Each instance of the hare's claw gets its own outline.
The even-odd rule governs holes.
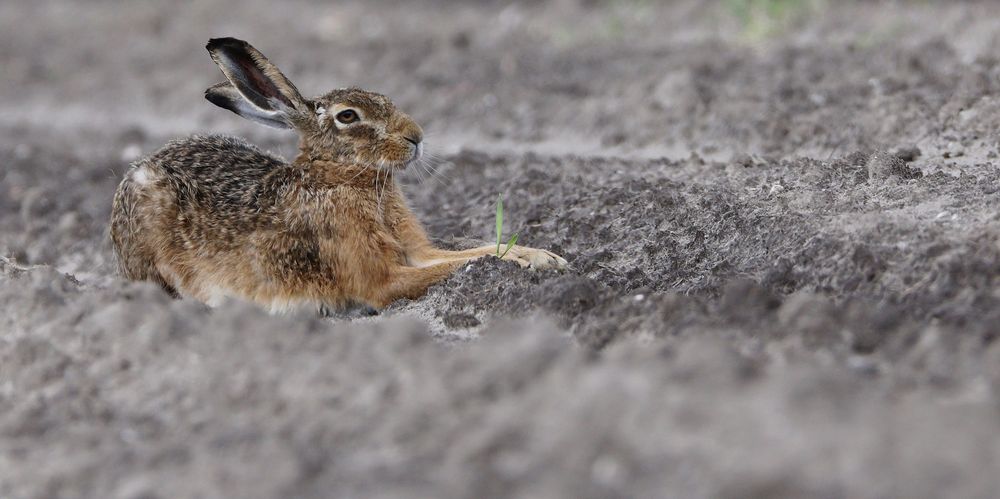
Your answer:
[[[555,269],[562,270],[567,267],[567,261],[558,255],[549,251],[545,250],[519,246],[513,246],[502,259],[514,261],[522,267],[531,268],[539,270]]]
[[[350,303],[342,307],[336,307],[325,303],[319,305],[318,310],[320,317],[329,318],[353,319],[380,315],[378,310],[366,304],[356,303]]]

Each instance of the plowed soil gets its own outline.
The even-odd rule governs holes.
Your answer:
[[[1000,110],[1000,5],[987,2],[825,2],[760,35],[721,3],[617,1],[505,2],[193,2],[185,3],[44,0],[0,4],[0,435],[0,498],[366,497],[992,498],[1000,488],[1000,176],[998,161]],[[399,302],[375,317],[272,316],[239,301],[212,308],[116,276],[107,230],[112,194],[129,162],[178,136],[212,132],[238,134],[287,158],[295,154],[295,136],[255,126],[204,101],[201,91],[222,78],[202,46],[212,36],[237,36],[252,41],[308,95],[351,84],[386,94],[425,127],[437,172],[413,171],[399,181],[435,240],[454,249],[492,240],[495,196],[505,195],[507,233],[520,231],[520,244],[550,249],[569,259],[571,270],[536,272],[492,258],[475,261],[416,301]]]

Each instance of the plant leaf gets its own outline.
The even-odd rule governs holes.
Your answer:
[[[518,239],[519,233],[514,233],[507,244],[506,248],[503,253],[500,257],[501,258],[507,254],[516,243]]]
[[[497,252],[497,257],[502,257],[500,253],[501,242],[501,238],[503,222],[503,205],[502,194],[498,193],[496,209],[496,230]]]

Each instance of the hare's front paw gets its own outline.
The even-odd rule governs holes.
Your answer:
[[[567,268],[567,261],[561,257],[551,252],[544,250],[520,246],[513,246],[503,257],[504,260],[511,260],[516,262],[523,267],[528,267],[541,270],[552,269],[556,269],[561,270]]]

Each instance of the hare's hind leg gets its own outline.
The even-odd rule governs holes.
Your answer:
[[[132,179],[133,169],[119,186],[114,199],[111,220],[110,234],[119,272],[128,279],[150,281],[156,283],[174,298],[179,298],[179,293],[159,272],[155,264],[155,255],[142,236],[139,204],[141,195],[138,191],[141,187],[136,185]]]
[[[424,295],[429,287],[448,277],[469,259],[462,259],[421,267],[397,266],[391,270],[384,284],[369,291],[364,301],[379,309],[384,308],[396,300],[405,298],[415,299]]]

